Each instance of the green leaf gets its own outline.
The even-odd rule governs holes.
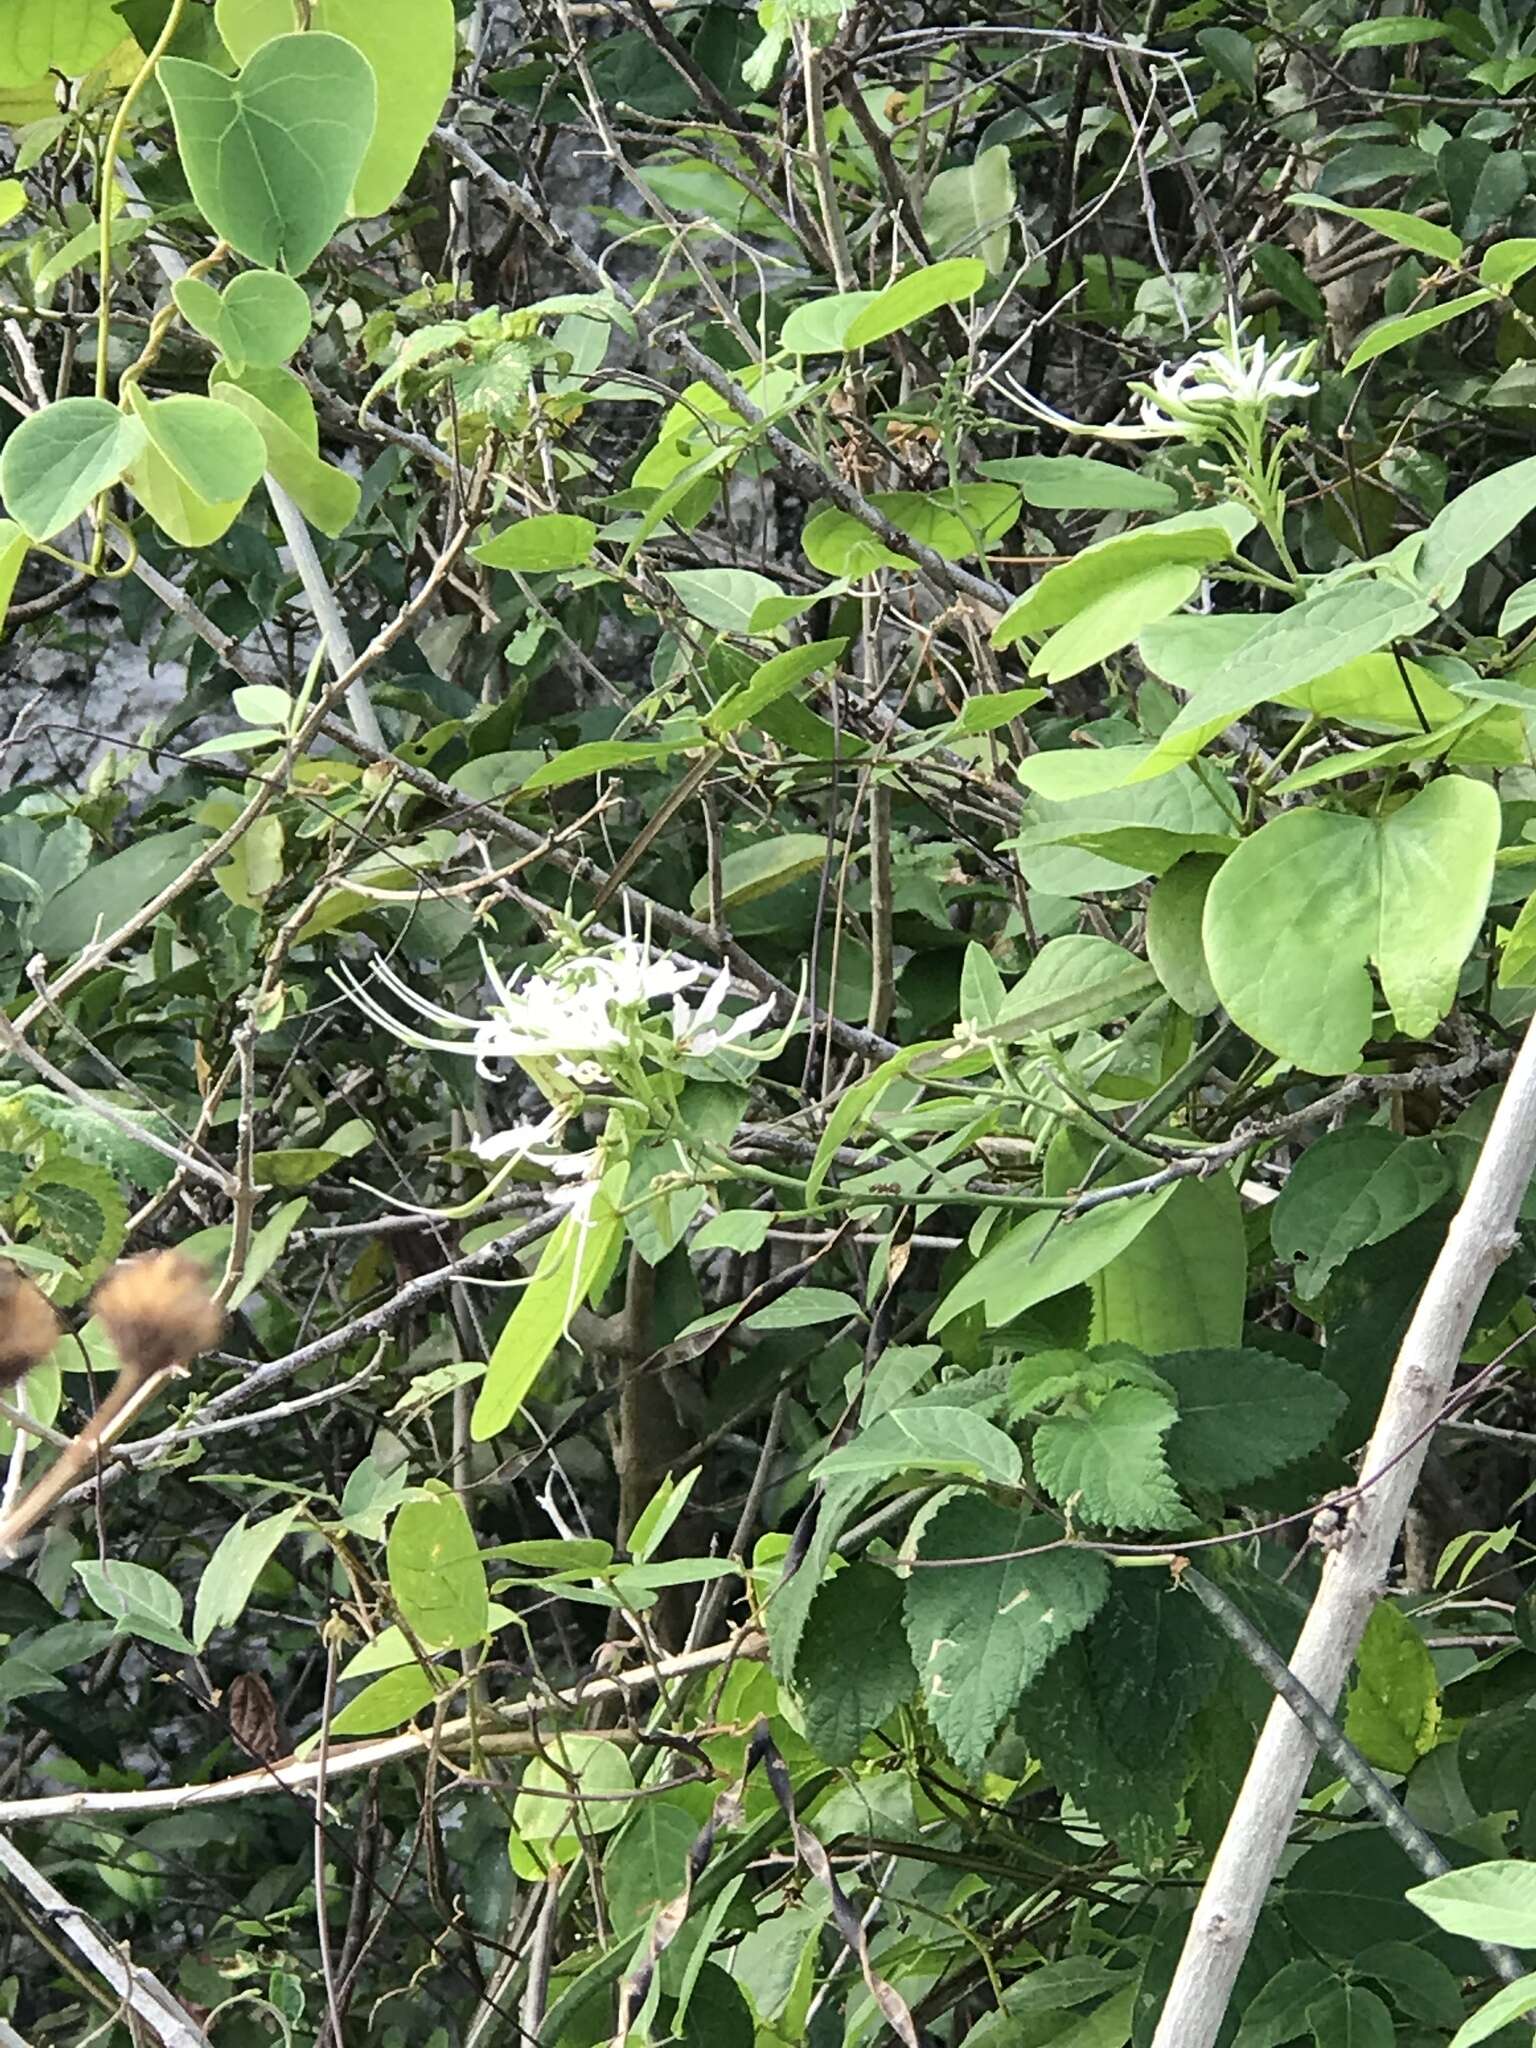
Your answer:
[[[337,538],[353,520],[360,502],[361,486],[350,474],[324,461],[287,420],[241,385],[223,381],[217,386],[221,399],[245,415],[257,428],[266,446],[266,467],[280,486],[295,500],[307,521],[328,537]]]
[[[77,1561],[72,1567],[92,1602],[115,1623],[118,1635],[131,1634],[176,1652],[191,1655],[193,1647],[182,1631],[183,1603],[181,1593],[161,1574],[145,1566],[119,1560]]]
[[[1255,48],[1249,38],[1234,29],[1215,27],[1199,30],[1196,41],[1215,69],[1237,86],[1240,91],[1251,96],[1255,88]]]
[[[723,908],[737,908],[783,887],[820,868],[829,856],[825,836],[801,832],[787,832],[763,837],[724,856],[720,873]],[[707,876],[694,886],[689,903],[697,914],[709,909],[709,885]]]
[[[226,1531],[203,1570],[194,1604],[192,1639],[198,1655],[204,1651],[216,1630],[234,1625],[242,1615],[261,1574],[283,1540],[298,1520],[301,1510],[296,1506],[251,1526],[244,1514]]]
[[[1338,39],[1337,48],[1343,54],[1358,48],[1405,45],[1436,40],[1447,34],[1446,25],[1438,19],[1411,15],[1390,15],[1352,22],[1344,28]]]
[[[1146,779],[1196,755],[1208,741],[1262,702],[1277,700],[1429,623],[1434,608],[1415,592],[1383,582],[1357,580],[1311,596],[1289,610],[1265,619],[1239,638],[1237,645],[1220,653],[1209,679],[1183,676],[1159,662],[1156,672],[1179,687],[1192,689],[1191,698],[1163,734],[1135,779]]]
[[[1453,1182],[1450,1166],[1431,1140],[1406,1138],[1379,1126],[1350,1125],[1315,1140],[1298,1158],[1271,1213],[1271,1237],[1277,1257],[1296,1264],[1294,1283],[1297,1296],[1306,1301],[1319,1295],[1334,1270],[1356,1249],[1393,1236],[1434,1205]]]
[[[1370,327],[1356,345],[1345,366],[1346,375],[1386,353],[1490,302],[1496,296],[1491,290],[1479,289],[1453,300],[1428,307],[1414,313],[1386,318]]]
[[[1451,1871],[1407,1891],[1407,1899],[1446,1932],[1485,1942],[1503,1943],[1516,1948],[1536,1948],[1536,1864],[1511,1861],[1490,1861]]]
[[[236,363],[257,368],[277,368],[287,363],[307,338],[313,320],[307,295],[295,280],[278,271],[258,270],[237,275],[221,293],[204,280],[190,277],[175,281],[171,292],[178,309],[191,326]]]
[[[917,1677],[902,1624],[906,1587],[898,1574],[862,1560],[850,1564],[823,1583],[815,1595],[796,1658],[795,1679],[800,1694],[807,1741],[824,1761],[835,1764],[852,1763],[867,1739],[917,1688]]]
[[[1070,1220],[1050,1211],[1033,1215],[1004,1234],[942,1298],[929,1320],[934,1333],[978,1304],[989,1329],[1015,1321],[1030,1308],[1088,1280],[1130,1244],[1172,1197],[1173,1185],[1154,1192],[1106,1203]]]
[[[1400,245],[1434,257],[1440,262],[1459,263],[1463,252],[1462,239],[1448,228],[1422,219],[1416,215],[1391,209],[1349,206],[1313,193],[1292,193],[1290,204],[1332,213],[1356,221]]]
[[[1089,1628],[1058,1650],[1044,1680],[1025,1693],[1018,1706],[1017,1730],[1053,1784],[1079,1804],[1127,1859],[1143,1867],[1177,1852],[1180,1798],[1191,1772],[1190,1720],[1214,1688],[1225,1661],[1194,1600],[1147,1586],[1145,1574],[1122,1573]],[[1157,1713],[1148,1714],[1147,1701],[1157,1701]]]
[[[1453,224],[1467,241],[1478,241],[1494,223],[1508,217],[1526,193],[1528,180],[1520,150],[1496,148],[1483,139],[1465,131],[1462,135],[1447,139],[1435,158],[1435,167],[1450,207]]]
[[[627,1757],[615,1742],[596,1735],[569,1733],[550,1738],[543,1754],[529,1761],[513,1809],[512,1826],[525,1840],[545,1842],[576,1833],[578,1825],[583,1834],[609,1834],[631,1815],[634,1780]]]
[[[836,663],[848,644],[846,637],[814,642],[789,648],[760,664],[745,683],[725,693],[703,720],[707,731],[718,738],[724,736],[751,722],[761,710],[778,701],[811,675]]]
[[[1069,1515],[1108,1528],[1139,1529],[1188,1527],[1191,1519],[1168,1472],[1162,1440],[1177,1418],[1173,1404],[1149,1388],[1124,1386],[1099,1395],[1083,1395],[1072,1408],[1038,1423],[1032,1452],[1037,1479]]]
[[[761,1247],[774,1223],[772,1212],[753,1210],[725,1210],[704,1223],[691,1239],[691,1249],[696,1253],[724,1249],[742,1252],[755,1251]]]
[[[1441,1718],[1438,1682],[1431,1653],[1409,1619],[1391,1601],[1380,1600],[1373,1611],[1357,1653],[1357,1677],[1347,1696],[1344,1733],[1375,1769],[1404,1775],[1435,1745]]]
[[[1536,460],[1536,456],[1507,466],[1476,483],[1450,501],[1434,519],[1426,532],[1414,565],[1415,580],[1437,606],[1446,607],[1458,598],[1467,571],[1499,545],[1536,509]]]
[[[215,398],[183,393],[150,402],[134,389],[133,406],[153,449],[197,496],[212,506],[241,503],[260,480],[266,466],[266,450],[260,432],[240,410]]]
[[[373,135],[377,98],[373,69],[355,45],[333,34],[285,34],[261,45],[233,80],[204,64],[168,56],[161,60],[157,76],[172,111],[182,166],[196,203],[215,233],[257,264],[300,274],[318,257],[347,211],[354,183]]]
[[[79,1158],[47,1157],[25,1178],[18,1196],[46,1248],[67,1258],[90,1279],[120,1252],[126,1235],[127,1209],[114,1177],[106,1168]]]
[[[1504,1987],[1461,2027],[1450,2042],[1449,2048],[1473,2048],[1500,2032],[1507,2025],[1522,2019],[1536,2008],[1536,1973],[1532,1973]]]
[[[0,518],[0,630],[3,630],[4,613],[8,607],[29,548],[28,536],[15,521]]]
[[[534,573],[580,568],[591,560],[598,529],[593,521],[577,515],[551,513],[521,519],[500,531],[470,550],[471,557],[489,568]]]
[[[330,1726],[331,1735],[349,1739],[398,1729],[416,1717],[448,1683],[445,1673],[430,1673],[413,1661],[411,1665],[389,1672],[368,1685],[335,1715]]]
[[[684,742],[670,740],[639,742],[610,740],[590,742],[568,749],[534,770],[521,784],[517,793],[520,797],[563,786],[611,771],[665,762]]]
[[[1152,1358],[1166,1351],[1213,1349],[1237,1345],[1241,1342],[1247,1277],[1247,1251],[1241,1202],[1230,1176],[1219,1172],[1207,1180],[1181,1181],[1169,1202],[1120,1254],[1106,1264],[1092,1280],[1094,1307],[1091,1335],[1094,1343],[1126,1342]]]
[[[263,1225],[253,1233],[240,1279],[228,1302],[231,1312],[237,1310],[262,1281],[281,1255],[289,1238],[309,1207],[308,1198],[300,1197],[285,1204]]]
[[[755,1331],[803,1328],[844,1321],[859,1314],[858,1303],[852,1296],[841,1290],[801,1285],[757,1311],[745,1321],[744,1327]]]
[[[1017,485],[1028,504],[1047,509],[1086,509],[1146,511],[1174,511],[1179,500],[1172,486],[1107,461],[1077,455],[1012,457],[984,460],[977,465],[979,474]]]
[[[1060,1532],[1049,1518],[1026,1515],[973,1496],[945,1501],[922,1525],[918,1565],[907,1580],[905,1610],[908,1640],[931,1721],[946,1749],[963,1770],[979,1771],[1004,1720],[1059,1647],[1093,1618],[1108,1590],[1108,1568],[1096,1553],[1057,1547]],[[1036,1552],[997,1563],[956,1563],[953,1569],[942,1568],[945,1561],[993,1558],[1017,1552]]]
[[[1192,564],[1163,563],[1111,584],[1099,597],[1090,601],[1045,641],[1032,663],[1029,673],[1055,684],[1081,673],[1131,644],[1146,626],[1178,610],[1200,586],[1204,570]]]
[[[1500,241],[1486,251],[1479,268],[1480,282],[1497,290],[1506,290],[1536,266],[1536,237],[1519,237]]]
[[[979,1415],[960,1406],[921,1404],[893,1409],[859,1431],[852,1442],[828,1454],[817,1468],[817,1476],[826,1479],[860,1477],[873,1484],[909,1471],[968,1478],[1005,1486],[1017,1485],[1023,1472],[1019,1448],[1005,1433]]]
[[[1271,1353],[1248,1349],[1179,1352],[1157,1357],[1154,1370],[1173,1389],[1179,1418],[1166,1443],[1168,1463],[1175,1481],[1188,1488],[1217,1494],[1269,1476],[1319,1447],[1345,1407],[1346,1394],[1332,1380]]]
[[[355,1157],[375,1141],[372,1127],[357,1118],[342,1124],[321,1146],[289,1148],[253,1154],[252,1175],[257,1186],[291,1188],[307,1185],[344,1160]]]
[[[631,1530],[627,1547],[632,1558],[642,1564],[652,1557],[683,1511],[703,1468],[697,1465],[682,1481],[675,1481],[670,1475],[664,1478]]]
[[[100,494],[119,480],[147,443],[143,425],[102,399],[65,398],[23,419],[9,435],[0,454],[0,495],[11,518],[33,541],[48,541],[80,518]]]
[[[471,1433],[475,1441],[485,1441],[506,1427],[518,1412],[552,1352],[564,1336],[574,1314],[603,1274],[624,1237],[624,1221],[617,1207],[628,1173],[622,1158],[607,1171],[587,1216],[576,1210],[564,1216],[544,1248],[536,1269],[498,1337],[472,1417]]]
[[[1043,795],[1030,804],[1015,845],[1026,882],[1046,893],[1077,896],[1131,886],[1151,873],[1170,868],[1191,851],[1224,853],[1237,845],[1237,821],[1200,773],[1187,765],[1150,781],[1059,800]],[[1044,752],[1025,762],[1019,780],[1036,784],[1048,777],[1057,755]],[[1145,748],[1112,750],[1145,757]],[[1065,750],[1078,759],[1086,758],[1077,749]]]
[[[484,1569],[467,1512],[456,1494],[442,1489],[424,1500],[406,1500],[394,1517],[386,1549],[390,1591],[404,1625],[428,1652],[470,1647],[485,1640],[489,1605]]]
[[[1399,2037],[1387,2006],[1371,1991],[1356,1984],[1337,1981],[1315,1997],[1306,2008],[1306,2019],[1318,2048],[1393,2048]]]
[[[739,568],[668,571],[665,578],[689,615],[721,632],[748,633],[756,609],[766,599],[782,595],[779,585],[757,572]]]
[[[1190,1016],[1205,1016],[1218,1007],[1219,998],[1211,982],[1204,953],[1203,915],[1210,884],[1220,865],[1214,858],[1188,854],[1161,876],[1149,895],[1146,916],[1146,948],[1149,959],[1168,995]]]
[[[452,84],[456,39],[453,0],[311,0],[311,28],[348,40],[360,50],[373,70],[377,85],[377,120],[353,186],[348,211],[366,218],[386,211],[400,196],[432,132]],[[237,64],[245,65],[257,48],[295,25],[291,0],[218,0],[216,16],[221,34]]]
[[[908,328],[940,308],[970,298],[985,285],[987,266],[976,258],[953,258],[910,273],[881,290],[848,326],[842,346],[851,352]]]
[[[1361,1950],[1354,1959],[1355,1971],[1389,1988],[1395,2004],[1405,2013],[1432,2026],[1448,2029],[1457,2026],[1463,2008],[1459,1982],[1443,1962],[1419,1948],[1403,1942],[1386,1942]]]
[[[1460,968],[1477,935],[1488,899],[1499,832],[1500,802],[1491,787],[1460,777],[1444,777],[1383,818],[1294,810],[1274,819],[1239,847],[1212,880],[1204,914],[1203,939],[1212,982],[1232,1020],[1270,1051],[1307,1072],[1329,1075],[1356,1070],[1372,1029],[1374,994],[1368,968],[1374,964],[1397,1027],[1410,1036],[1427,1036],[1454,1003]]]
[[[85,75],[124,39],[125,24],[109,0],[9,0],[0,14],[0,87],[7,90],[32,85],[54,70],[72,79]]]
[[[923,198],[922,223],[925,237],[934,256],[944,258],[967,254],[979,256],[988,274],[999,278],[1007,267],[1012,219],[1016,196],[1009,149],[1001,143],[982,150],[973,162],[937,173]]]
[[[825,507],[808,520],[801,533],[801,546],[810,564],[828,576],[852,581],[885,568],[908,570],[914,566],[909,558],[890,549],[860,519],[831,505]]]
[[[1025,635],[1036,637],[1063,626],[1085,608],[1100,602],[1111,583],[1122,583],[1152,570],[1181,565],[1198,569],[1230,556],[1253,521],[1241,508],[1232,506],[1176,516],[1090,545],[1067,561],[1047,570],[1037,583],[1013,603],[993,631],[992,644],[1001,651]]]
[[[860,291],[826,295],[794,308],[784,321],[779,338],[781,348],[791,354],[802,355],[843,352],[850,346],[846,338],[851,325],[880,297],[878,291]]]

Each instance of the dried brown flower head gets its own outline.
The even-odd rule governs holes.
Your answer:
[[[218,1340],[223,1324],[223,1314],[212,1298],[205,1273],[196,1261],[177,1251],[145,1254],[118,1264],[98,1285],[91,1306],[113,1342],[123,1364],[146,1374],[184,1365]]]
[[[0,1390],[13,1387],[56,1346],[62,1326],[54,1309],[32,1280],[8,1261],[0,1264]]]

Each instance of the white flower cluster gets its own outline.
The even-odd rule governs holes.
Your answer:
[[[1152,375],[1150,391],[1141,404],[1143,426],[1156,434],[1181,433],[1190,422],[1190,410],[1215,405],[1242,407],[1264,412],[1281,401],[1313,395],[1319,386],[1300,377],[1314,352],[1312,343],[1281,350],[1271,357],[1263,338],[1245,348],[1234,329],[1224,346],[1209,346],[1181,365],[1162,364]]]
[[[1230,326],[1225,335],[1178,366],[1163,362],[1153,374],[1149,386],[1131,386],[1142,394],[1139,425],[1098,425],[1073,420],[1011,380],[1010,387],[1021,404],[1039,419],[1065,432],[1107,440],[1138,441],[1168,438],[1189,438],[1238,410],[1262,419],[1278,403],[1312,395],[1319,387],[1303,378],[1315,348],[1313,343],[1271,352],[1263,339],[1247,345],[1236,326]]]
[[[578,1104],[579,1091],[617,1077],[615,1070],[625,1057],[671,1049],[678,1057],[702,1059],[727,1048],[762,1057],[745,1043],[767,1020],[775,1006],[772,996],[732,1016],[724,1011],[734,983],[729,967],[720,968],[694,1003],[684,998],[707,975],[704,966],[653,949],[628,934],[605,949],[568,954],[537,973],[520,970],[505,981],[487,958],[484,966],[497,999],[483,1018],[466,1018],[422,997],[380,959],[373,966],[374,977],[402,1004],[438,1028],[434,1036],[389,1013],[366,986],[353,979],[347,983],[358,1005],[373,1021],[416,1049],[473,1057],[480,1075],[493,1079],[497,1062],[511,1059],[525,1066],[548,1095],[550,1079],[563,1084],[547,1115],[473,1141],[477,1157],[502,1164],[526,1161],[555,1176],[585,1173],[591,1160],[555,1149]],[[652,1005],[671,999],[667,1036],[660,1044]]]

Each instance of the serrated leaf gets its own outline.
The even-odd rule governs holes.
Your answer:
[[[916,1691],[917,1679],[903,1626],[905,1587],[896,1573],[859,1560],[825,1581],[815,1595],[796,1656],[795,1679],[800,1692],[807,1739],[823,1761],[836,1764],[851,1762],[871,1732]]]
[[[1034,1433],[1033,1456],[1036,1476],[1049,1494],[1075,1517],[1109,1528],[1140,1529],[1186,1527],[1192,1519],[1168,1471],[1162,1440],[1178,1416],[1173,1404],[1148,1388],[1120,1387],[1098,1397],[1084,1396],[1076,1410],[1041,1420]]]
[[[1165,1444],[1169,1467],[1177,1483],[1190,1488],[1216,1492],[1266,1477],[1315,1449],[1323,1441],[1345,1405],[1346,1395],[1332,1380],[1271,1353],[1245,1349],[1173,1353],[1157,1358],[1156,1371],[1173,1388],[1179,1417]]]
[[[1302,1152],[1271,1212],[1271,1237],[1277,1257],[1295,1264],[1294,1286],[1304,1301],[1319,1294],[1333,1272],[1355,1249],[1390,1238],[1432,1207],[1452,1184],[1451,1166],[1430,1140],[1407,1138],[1381,1127],[1357,1125],[1326,1134]]]
[[[28,1215],[48,1249],[58,1252],[90,1278],[116,1256],[125,1239],[127,1208],[114,1179],[104,1167],[62,1158],[43,1161],[27,1178],[20,1193]]]
[[[1132,1765],[1120,1751],[1117,1740],[1125,1725],[1120,1713],[1107,1711],[1099,1695],[1088,1647],[1091,1630],[1065,1643],[1053,1656],[1048,1671],[1019,1700],[1017,1730],[1051,1782],[1084,1810],[1127,1859],[1144,1867],[1172,1854],[1178,1844],[1180,1796],[1191,1767],[1187,1744],[1171,1734],[1152,1756]],[[1147,1720],[1145,1701],[1151,1694],[1142,1693],[1138,1718]]]
[[[1060,1530],[1048,1519],[1011,1511],[981,1499],[960,1497],[945,1503],[925,1522],[918,1551],[922,1563],[908,1580],[905,1607],[907,1635],[928,1712],[945,1747],[963,1769],[979,1770],[1005,1718],[1057,1648],[1091,1620],[1108,1591],[1108,1569],[1098,1554],[1058,1547]],[[942,1561],[998,1558],[1006,1554],[1007,1562],[958,1563],[946,1570]]]

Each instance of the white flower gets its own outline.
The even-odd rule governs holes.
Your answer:
[[[1164,362],[1152,374],[1149,386],[1131,386],[1141,394],[1140,425],[1102,425],[1072,420],[1011,379],[1003,379],[1019,403],[1035,417],[1065,433],[1129,442],[1186,437],[1202,428],[1204,409],[1235,406],[1265,411],[1282,401],[1310,396],[1319,387],[1302,379],[1314,349],[1312,343],[1278,351],[1271,359],[1264,339],[1245,345],[1237,328],[1229,328],[1226,335],[1177,366]]]
[[[732,990],[732,976],[729,968],[722,968],[692,1011],[681,995],[674,995],[672,1013],[672,1036],[677,1049],[689,1055],[701,1058],[750,1036],[774,1011],[774,999],[770,997],[736,1016],[717,1024],[725,998]]]
[[[513,1125],[486,1138],[474,1137],[471,1148],[479,1160],[496,1163],[531,1161],[546,1171],[557,1171],[556,1161],[567,1156],[553,1151],[569,1118],[559,1110],[552,1110],[538,1121],[526,1121]]]
[[[1199,407],[1235,405],[1263,411],[1284,400],[1312,395],[1319,387],[1295,374],[1305,368],[1313,352],[1310,344],[1280,351],[1271,359],[1263,338],[1246,347],[1233,329],[1223,345],[1210,345],[1180,366],[1161,365],[1152,375],[1150,388],[1141,405],[1142,418],[1148,429],[1163,432],[1189,422]]]

